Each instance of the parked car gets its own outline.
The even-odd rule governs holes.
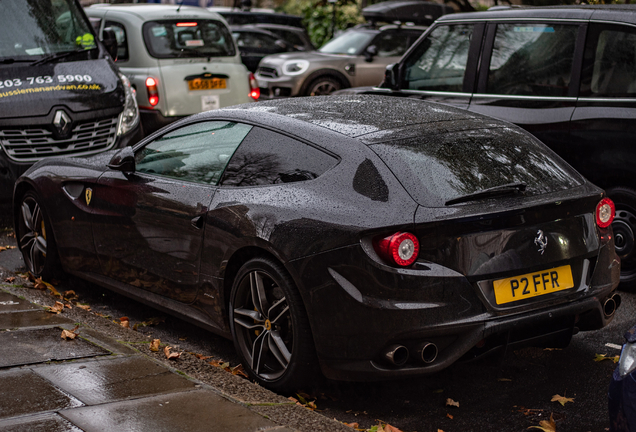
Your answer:
[[[207,9],[219,14],[225,18],[230,25],[239,25],[263,23],[274,24],[297,27],[303,29],[305,28],[302,21],[302,17],[283,13],[276,13],[273,9],[261,8],[240,9],[238,8],[213,6]]]
[[[99,41],[80,5],[74,0],[43,0],[36,2],[14,0],[3,4],[0,20],[0,202],[5,204],[11,201],[14,181],[34,163],[45,158],[60,156],[87,156],[137,142],[142,137],[137,106],[129,80],[119,72],[110,57],[109,48],[114,52],[115,42],[113,33],[105,32],[104,45]]]
[[[500,7],[492,11],[442,16],[398,63],[389,67],[381,89],[351,89],[350,93],[371,92],[418,98],[446,103],[512,122],[531,132],[595,184],[601,186],[614,201],[617,207],[614,229],[616,248],[622,262],[621,288],[636,289],[636,163],[636,127],[636,5],[583,5],[542,8],[512,8]]]
[[[315,50],[315,48],[309,37],[306,30],[303,28],[292,26],[288,26],[276,24],[264,23],[249,24],[254,27],[267,30],[277,35],[293,47],[295,51],[310,51]]]
[[[302,53],[285,53],[268,56],[262,60],[256,74],[261,93],[265,97],[278,97],[327,95],[344,88],[377,84],[381,79],[387,65],[397,61],[420,36],[426,28],[424,25],[432,23],[434,18],[450,11],[449,7],[436,3],[421,1],[389,1],[370,6],[363,10],[363,15],[370,23],[352,28],[333,39],[318,50]],[[390,22],[399,20],[421,25],[393,25],[378,26],[377,22],[382,21],[381,17]]]
[[[625,333],[625,340],[620,357],[619,363],[613,374],[608,393],[609,401],[610,432],[636,432],[636,326]]]
[[[149,4],[127,5],[96,4],[86,9],[86,13],[101,30],[111,29],[116,33],[118,45],[117,67],[129,78],[136,90],[144,131],[150,133],[175,120],[199,112],[247,102],[252,98],[258,98],[256,82],[248,75],[226,23],[219,15],[201,8],[175,5],[153,5]]]
[[[255,72],[261,59],[267,55],[284,52],[295,51],[292,45],[288,43],[275,34],[267,30],[247,25],[248,26],[231,26],[232,35],[240,52],[241,60],[250,72]]]
[[[47,280],[59,269],[161,308],[232,339],[250,377],[273,390],[296,390],[311,381],[318,364],[327,377],[344,380],[403,378],[437,372],[463,357],[475,357],[505,346],[567,346],[574,331],[600,329],[612,319],[617,302],[613,296],[619,281],[619,261],[615,254],[611,224],[614,214],[611,200],[531,135],[511,124],[444,105],[406,99],[364,96],[300,98],[253,103],[199,114],[170,125],[139,144],[86,160],[51,160],[38,163],[17,181],[14,204],[16,236],[28,270]]]

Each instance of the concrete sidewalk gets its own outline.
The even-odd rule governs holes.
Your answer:
[[[101,317],[76,307],[61,314],[47,313],[42,305],[52,305],[56,299],[46,293],[7,282],[22,261],[17,249],[0,252],[0,387],[0,431],[190,431],[323,431],[352,431],[347,426],[298,405],[257,385],[194,358],[168,362],[163,354],[150,352],[148,340]],[[73,340],[63,340],[62,330],[73,330],[77,326],[78,337]]]

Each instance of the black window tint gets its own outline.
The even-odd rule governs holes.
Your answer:
[[[447,91],[461,92],[463,88],[463,83],[473,29],[473,25],[461,24],[462,25],[440,26],[433,30],[418,46],[413,54],[405,61],[405,79],[407,88],[416,90]]]
[[[543,24],[498,24],[489,69],[487,92],[493,94],[544,96],[567,96],[571,75],[572,64],[576,39],[579,26],[571,25]]]
[[[591,24],[588,34],[586,45],[581,87],[581,96],[636,97],[636,29],[619,26]]]
[[[255,127],[236,151],[226,169],[220,184],[224,186],[243,186],[266,185],[310,180],[318,177],[337,163],[337,159],[313,147],[281,134]]]
[[[211,121],[191,124],[170,132],[148,144],[136,156],[136,169],[140,172],[200,183],[215,185],[223,172],[233,153],[253,127],[233,122]]]
[[[387,164],[416,200],[424,206],[435,207],[443,206],[448,200],[494,187],[514,183],[526,183],[528,194],[539,194],[568,189],[580,184],[580,177],[568,165],[564,164],[537,140],[525,132],[509,128],[492,128],[433,134],[382,144],[370,146]]]
[[[128,50],[127,37],[125,29],[122,24],[110,21],[106,21],[105,28],[109,28],[113,30],[116,36],[117,44],[117,61],[124,61],[129,59],[129,54]]]

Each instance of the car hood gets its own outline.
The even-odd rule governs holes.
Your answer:
[[[97,59],[71,62],[51,63],[34,66],[27,64],[0,68],[0,119],[25,117],[46,116],[53,106],[66,106],[74,113],[122,106],[124,96],[123,85],[106,59]]]
[[[328,54],[317,51],[311,51],[307,52],[298,52],[284,53],[266,56],[261,60],[260,65],[268,65],[271,67],[280,66],[284,63],[291,60],[306,60],[313,64],[320,63],[327,63],[333,65],[340,62],[348,62],[357,56],[341,54]]]

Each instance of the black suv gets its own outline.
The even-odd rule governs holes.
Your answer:
[[[439,101],[509,121],[530,131],[594,183],[604,188],[616,204],[616,217],[613,225],[617,252],[622,260],[621,282],[622,288],[636,288],[636,249],[634,244],[636,228],[636,5],[605,5],[601,6],[565,6],[538,8],[501,7],[485,12],[446,15],[437,20],[396,64],[388,66],[383,84],[369,92]]]

